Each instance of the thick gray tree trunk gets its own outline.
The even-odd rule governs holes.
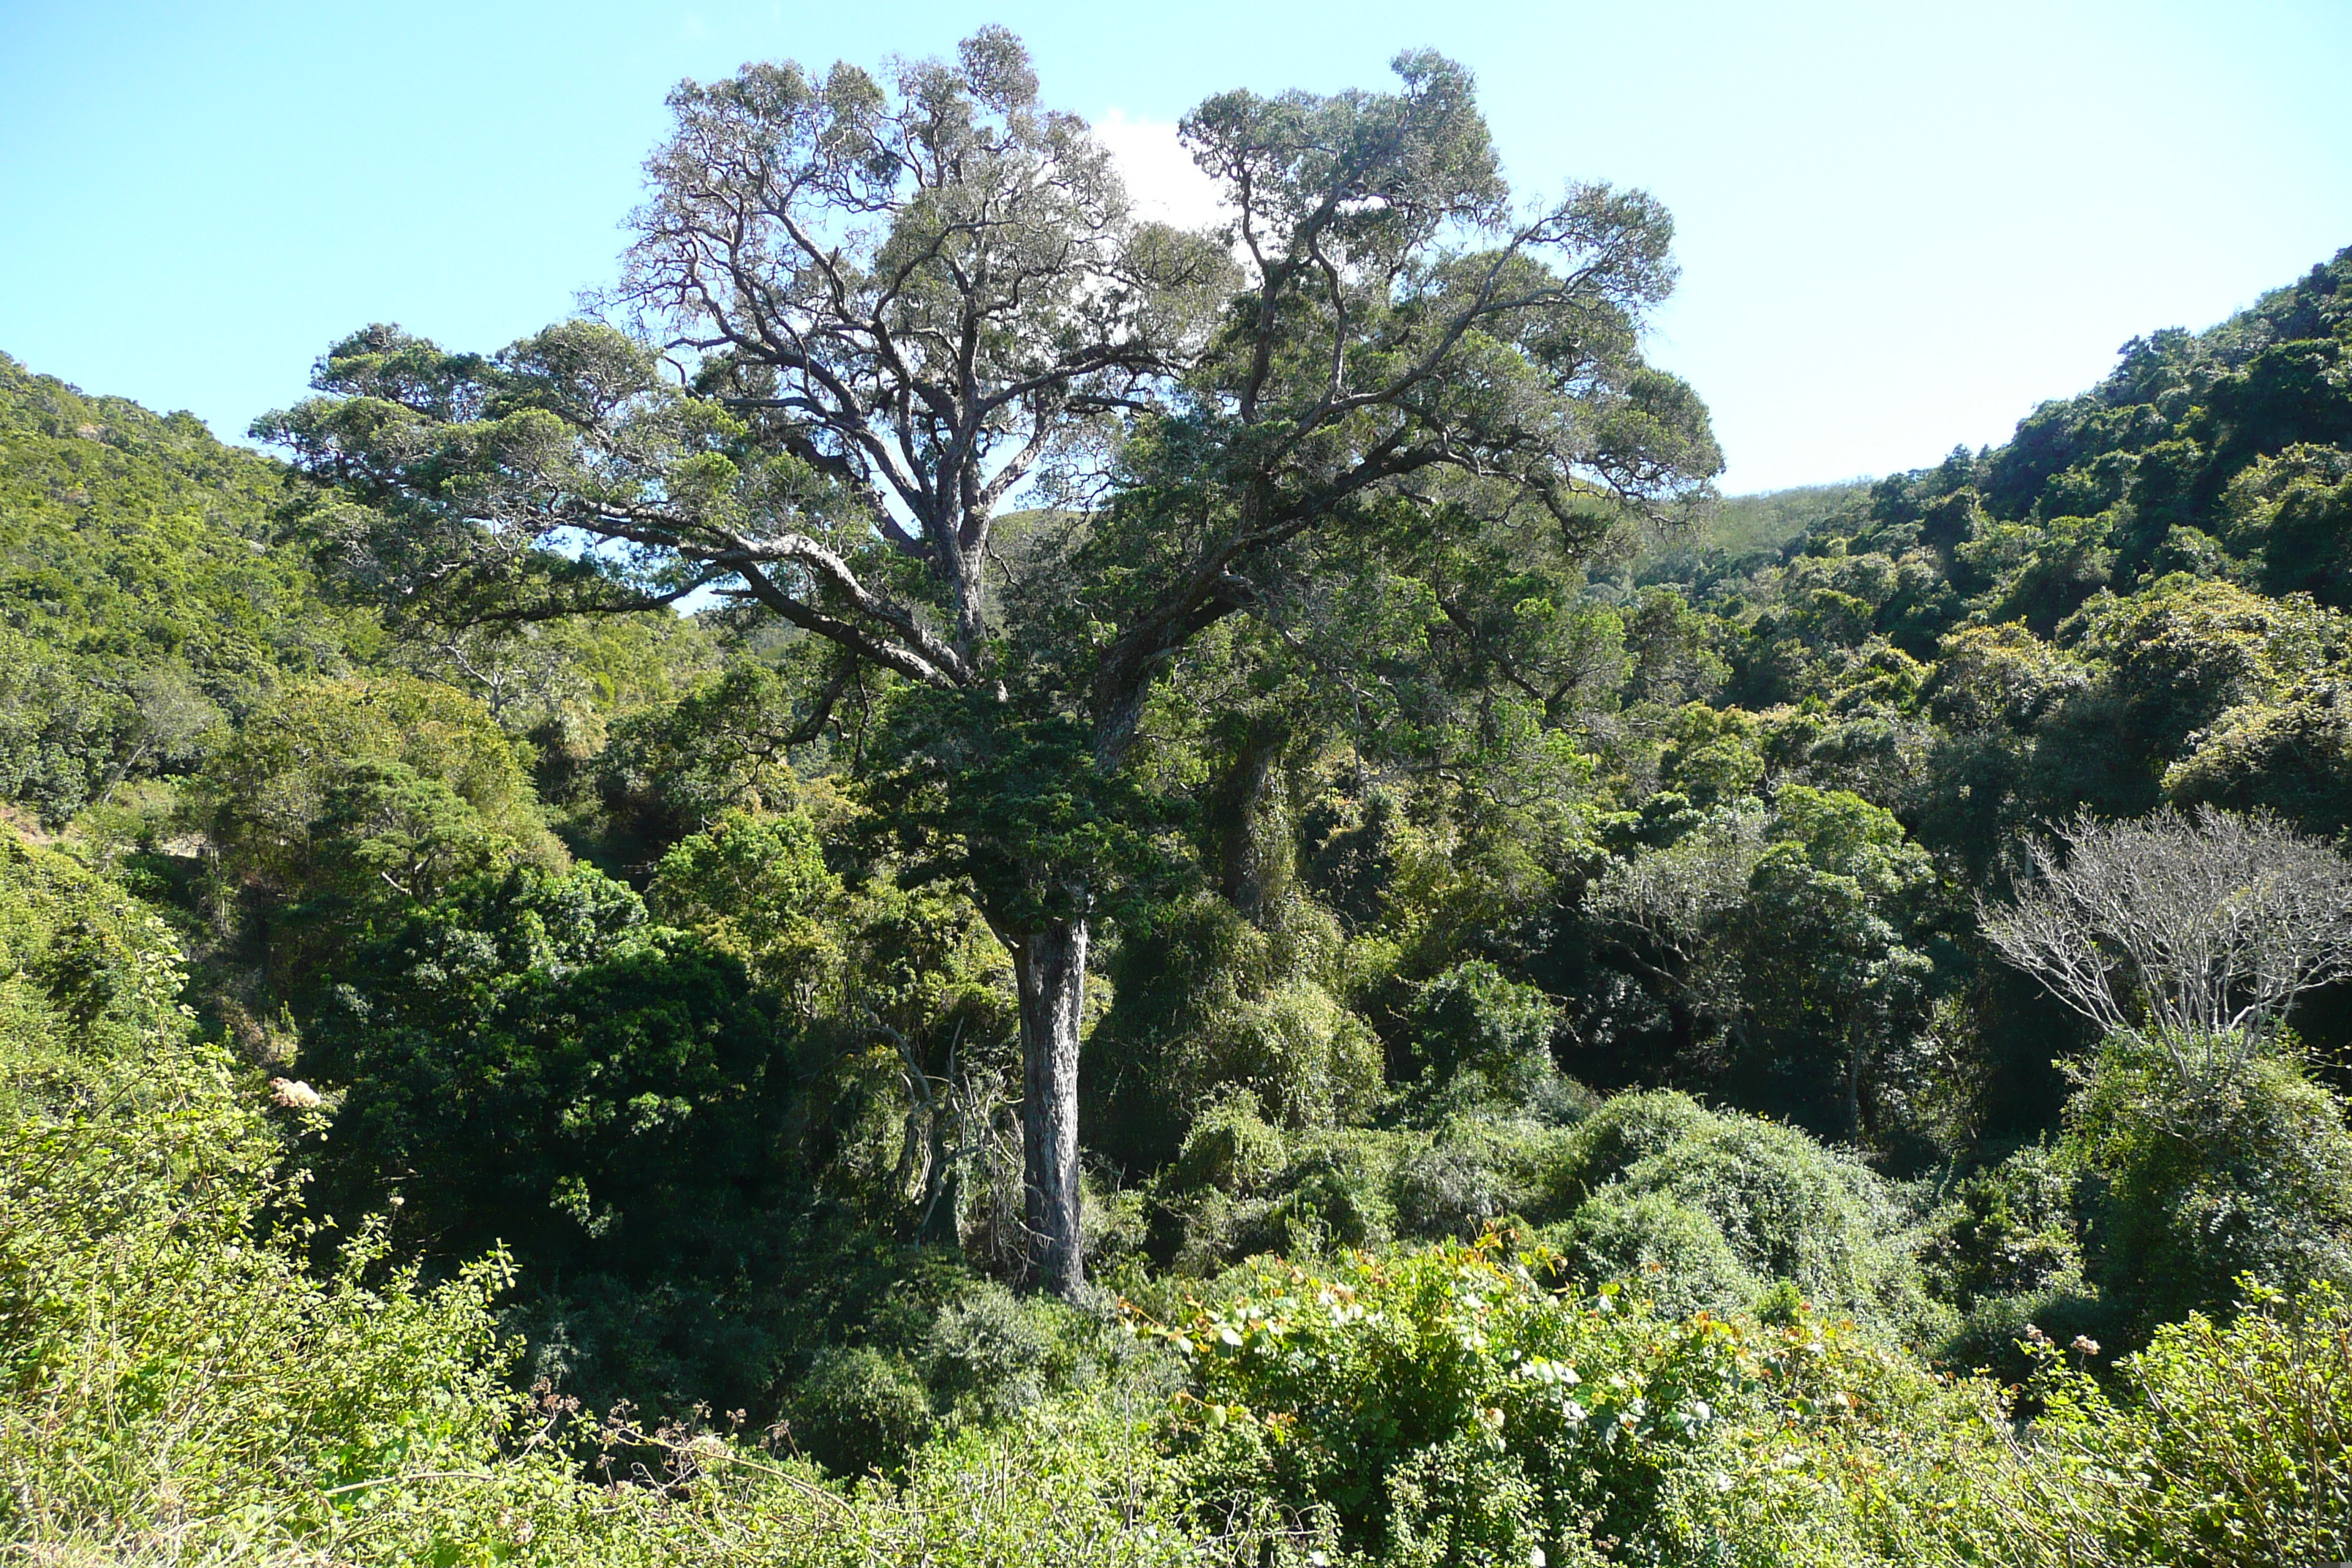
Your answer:
[[[1025,1204],[1031,1277],[1038,1286],[1066,1299],[1076,1296],[1084,1279],[1077,1135],[1079,1030],[1088,932],[1085,920],[1055,922],[1022,940],[1013,950],[1020,996],[1024,1079],[1023,1107]]]

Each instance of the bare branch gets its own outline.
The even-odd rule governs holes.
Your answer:
[[[2206,806],[2189,817],[2169,807],[2137,821],[2103,822],[2085,812],[2030,849],[2035,876],[2010,904],[1979,908],[1985,936],[2003,957],[2039,980],[2059,1000],[2108,1033],[2143,1035],[2169,1052],[2189,1080],[2203,1081],[2275,1037],[2298,995],[2352,976],[2352,862],[2264,813],[2244,817]]]

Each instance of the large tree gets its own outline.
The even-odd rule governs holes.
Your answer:
[[[442,616],[551,616],[724,594],[824,641],[837,659],[815,712],[861,668],[900,682],[905,719],[886,802],[934,863],[967,878],[1013,956],[1021,991],[1029,1215],[1038,1280],[1066,1294],[1081,1283],[1076,1130],[1078,1027],[1090,927],[1117,873],[1123,764],[1169,666],[1208,626],[1243,614],[1279,626],[1336,574],[1361,572],[1379,544],[1511,521],[1580,551],[1627,508],[1661,505],[1702,486],[1718,465],[1703,407],[1683,384],[1643,364],[1638,330],[1671,285],[1668,217],[1649,196],[1586,184],[1524,211],[1515,208],[1464,70],[1432,53],[1401,56],[1397,93],[1220,95],[1184,121],[1184,138],[1229,205],[1223,232],[1186,234],[1135,219],[1108,157],[1076,119],[1044,110],[1019,41],[991,28],[964,42],[957,62],[899,65],[886,81],[842,65],[822,79],[786,63],[680,89],[608,321],[562,324],[491,357],[450,353],[383,327],[331,349],[308,402],[256,427],[366,505],[351,516],[353,562]]]

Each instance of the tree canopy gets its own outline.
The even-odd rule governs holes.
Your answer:
[[[906,64],[887,85],[844,66],[820,82],[796,66],[762,66],[672,95],[676,133],[655,155],[617,306],[640,328],[567,322],[489,356],[448,353],[385,327],[353,335],[320,362],[317,398],[255,426],[369,510],[354,540],[385,574],[459,620],[671,604],[703,590],[738,600],[919,688],[979,698],[914,704],[900,750],[917,761],[898,798],[937,802],[914,831],[950,851],[1013,951],[1022,982],[1038,1263],[1066,1291],[1079,1279],[1075,1083],[1087,927],[1133,817],[1115,776],[1169,663],[1211,626],[1244,613],[1273,624],[1340,559],[1389,555],[1400,507],[1455,533],[1533,519],[1580,554],[1621,512],[1700,490],[1719,462],[1696,397],[1639,358],[1641,321],[1671,285],[1668,219],[1650,197],[1592,184],[1516,211],[1464,70],[1433,53],[1400,56],[1398,93],[1214,97],[1184,121],[1183,136],[1232,208],[1227,233],[1184,234],[1133,219],[1109,158],[1075,118],[1045,110],[1018,40],[986,28],[949,63]],[[1058,504],[991,583],[998,513],[1019,492]],[[544,565],[560,540],[591,542],[561,571]]]

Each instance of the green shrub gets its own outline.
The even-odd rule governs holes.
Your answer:
[[[1424,1239],[1445,1238],[1472,1239],[1509,1207],[1508,1194],[1499,1172],[1482,1154],[1487,1152],[1454,1143],[1433,1142],[1408,1152],[1397,1163],[1392,1187],[1400,1235]]]
[[[1624,1280],[1666,1312],[1683,1313],[1747,1303],[1760,1297],[1766,1283],[1743,1264],[1714,1217],[1661,1193],[1612,1185],[1599,1192],[1578,1210],[1571,1221],[1549,1233],[1576,1270],[1591,1278]]]
[[[1476,1244],[1350,1257],[1325,1271],[1261,1261],[1233,1271],[1209,1300],[1162,1331],[1192,1360],[1197,1384],[1179,1419],[1207,1497],[1270,1497],[1286,1509],[1331,1511],[1351,1542],[1391,1562],[1586,1563],[1659,1560],[1676,1542],[1668,1500],[1687,1471],[1709,1472],[1732,1434],[1801,1433],[1932,1390],[1927,1375],[1853,1331],[1800,1310],[1780,1327],[1744,1318],[1664,1318],[1611,1286],[1596,1295],[1546,1289],[1565,1261],[1541,1249],[1516,1254],[1492,1235]]]
[[[1573,1210],[1592,1190],[1616,1177],[1636,1163],[1684,1141],[1701,1136],[1715,1124],[1717,1118],[1690,1096],[1672,1091],[1624,1093],[1609,1099],[1595,1116],[1578,1129],[1571,1150],[1555,1169],[1549,1204],[1561,1214]]]
[[[0,828],[0,1113],[13,1117],[60,1112],[88,1100],[103,1082],[117,1093],[136,1087],[112,1069],[152,1050],[158,1039],[177,1040],[186,1034],[186,1020],[177,1003],[182,979],[175,946],[162,921],[135,899],[59,853],[27,846],[13,833]]]
[[[1398,1213],[1398,1235],[1422,1239],[1472,1238],[1489,1221],[1509,1215],[1538,1221],[1557,1216],[1549,1200],[1559,1183],[1559,1165],[1575,1145],[1572,1134],[1555,1125],[1522,1115],[1505,1118],[1490,1106],[1486,1113],[1457,1111],[1428,1135],[1407,1133],[1399,1138],[1391,1180],[1391,1196]]]
[[[1510,1218],[1540,1227],[1582,1276],[1626,1280],[1672,1310],[1748,1309],[1773,1282],[1790,1279],[1816,1308],[1860,1316],[1916,1339],[1950,1329],[1925,1292],[1905,1211],[1885,1182],[1797,1130],[1732,1112],[1712,1112],[1679,1093],[1619,1095],[1572,1127],[1462,1111],[1431,1131],[1282,1135],[1254,1116],[1245,1100],[1227,1102],[1203,1117],[1162,1184],[1162,1257],[1196,1274],[1259,1252],[1307,1258],[1337,1246],[1376,1246],[1391,1238],[1471,1240],[1492,1222]]]
[[[1617,1096],[1568,1135],[1536,1215],[1566,1214],[1547,1234],[1579,1270],[1597,1278],[1625,1278],[1675,1309],[1726,1311],[1748,1307],[1766,1286],[1787,1279],[1817,1309],[1853,1314],[1916,1337],[1937,1316],[1925,1293],[1902,1210],[1885,1184],[1858,1163],[1793,1128],[1732,1112],[1710,1112],[1679,1093]]]
[[[930,1430],[934,1418],[929,1392],[914,1367],[905,1357],[862,1345],[835,1346],[820,1352],[787,1398],[786,1419],[791,1438],[797,1447],[835,1474],[902,1473],[909,1452]]]
[[[192,1041],[172,997],[179,974],[159,924],[141,928],[118,900],[34,856],[16,863],[48,873],[0,900],[0,921],[18,934],[56,912],[50,893],[114,920],[110,950],[101,924],[38,951],[81,959],[61,973],[115,975],[131,987],[69,985],[51,996],[108,997],[105,1007],[59,1008],[35,1021],[63,1035],[5,1063],[16,1101],[0,1132],[0,1528],[12,1542],[35,1545],[95,1538],[131,1548],[226,1554],[240,1540],[308,1533],[326,1542],[387,1530],[420,1553],[460,1521],[401,1518],[396,1487],[375,1496],[384,1476],[470,1469],[491,1460],[513,1415],[488,1300],[507,1271],[495,1258],[427,1290],[412,1269],[389,1266],[381,1232],[364,1228],[342,1247],[332,1276],[313,1277],[274,1169],[281,1144],[263,1115],[269,1092],[213,1047]],[[78,1062],[76,1092],[60,1100],[21,1092],[44,1057]],[[109,1032],[144,1028],[140,1050]]]
[[[1210,1107],[1195,1120],[1168,1175],[1171,1189],[1181,1192],[1212,1189],[1231,1195],[1257,1190],[1285,1168],[1286,1151],[1282,1131],[1263,1120],[1255,1094],[1244,1089]]]
[[[1257,1117],[1254,1098],[1244,1093],[1215,1104],[1198,1120],[1179,1157],[1156,1183],[1152,1250],[1161,1262],[1189,1275],[1210,1274],[1241,1258],[1259,1253],[1311,1256],[1335,1247],[1379,1245],[1397,1234],[1398,1218],[1391,1192],[1398,1152],[1408,1138],[1365,1130],[1330,1130],[1284,1134]]]
[[[1543,1492],[1517,1456],[1483,1432],[1456,1437],[1405,1457],[1385,1478],[1388,1546],[1381,1561],[1396,1568],[1446,1568],[1475,1564],[1484,1568],[1511,1568],[1539,1562],[1601,1562],[1601,1555],[1570,1538],[1569,1554],[1556,1559],[1543,1548]]]
[[[570,1346],[568,1388],[601,1407],[626,1396],[661,1416],[679,1415],[697,1400],[769,1414],[780,1367],[792,1359],[793,1312],[776,1287],[797,1265],[833,1250],[784,1139],[802,1089],[791,1035],[736,959],[695,935],[647,923],[642,901],[625,885],[584,866],[557,877],[527,868],[464,883],[346,957],[336,993],[309,1017],[304,1069],[340,1100],[332,1137],[306,1150],[317,1206],[342,1219],[388,1212],[394,1242],[447,1268],[503,1243],[521,1270],[517,1307],[545,1350],[559,1332]]]
[[[147,775],[184,775],[226,736],[224,719],[245,714],[276,688],[374,654],[383,639],[368,610],[330,605],[298,550],[268,548],[285,494],[283,468],[257,453],[217,441],[190,415],[158,416],[121,398],[90,397],[0,354],[0,796],[33,808],[55,825]]]
[[[1982,1300],[2038,1290],[2058,1279],[2080,1275],[2082,1261],[2074,1174],[2044,1142],[2025,1146],[1999,1165],[1972,1174],[1962,1183],[1937,1217],[1922,1247],[1922,1264],[1937,1295],[1966,1310]]]
[[[1322,986],[1309,980],[1294,980],[1276,986],[1261,997],[1239,1003],[1210,1029],[1189,1069],[1200,1086],[1234,1085],[1257,1094],[1268,1115],[1279,1125],[1294,1129],[1331,1126],[1360,1119],[1372,1109],[1381,1089],[1381,1046],[1370,1027],[1341,1006]]]
[[[2018,1346],[2030,1324],[2071,1339],[2079,1334],[2113,1338],[2114,1314],[2085,1279],[2075,1171],[2045,1143],[2021,1149],[2000,1165],[1968,1177],[1925,1228],[1920,1255],[1930,1292],[1961,1314],[1960,1324],[1937,1348],[1937,1358],[1952,1365],[1990,1368],[2011,1381],[2021,1381],[2029,1370]]]
[[[1331,1511],[1350,1542],[1381,1563],[1628,1562],[1739,1568],[2142,1568],[2334,1562],[2352,1546],[2352,1302],[2325,1284],[2294,1301],[2252,1289],[2251,1307],[2225,1327],[2200,1314],[2164,1328],[2105,1384],[2087,1373],[2102,1348],[2086,1338],[2063,1347],[2036,1330],[2035,1422],[2021,1426],[1998,1384],[1937,1377],[1880,1342],[1781,1300],[1776,1318],[1664,1317],[1621,1296],[1544,1289],[1560,1258],[1507,1251],[1489,1241],[1356,1259],[1324,1272],[1262,1263],[1234,1271],[1212,1300],[1164,1331],[1192,1360],[1197,1380],[1177,1426],[1203,1495]]]
[[[192,793],[225,876],[256,895],[273,916],[271,963],[281,973],[305,978],[378,919],[393,919],[472,871],[520,865],[556,869],[569,858],[543,825],[525,757],[479,702],[449,687],[405,677],[383,676],[289,686],[258,708],[209,759]]]
[[[796,804],[800,791],[783,739],[798,723],[791,681],[765,663],[740,657],[722,669],[699,673],[673,703],[647,706],[614,724],[610,744],[595,761],[606,816],[625,830],[634,849],[658,857],[679,839],[710,826],[730,812],[783,811]]]
[[[1421,1075],[1421,1120],[1434,1121],[1475,1107],[1506,1104],[1560,1123],[1579,1119],[1599,1103],[1590,1092],[1557,1071],[1550,1045],[1562,1016],[1559,1006],[1537,987],[1512,982],[1491,962],[1475,961],[1454,966],[1429,983],[1415,1000],[1409,1017],[1413,1059]]]
[[[2240,1281],[2250,1300],[2226,1327],[2200,1312],[2158,1330],[2148,1347],[2124,1363],[2121,1392],[2112,1399],[2053,1343],[2044,1339],[2041,1354],[2050,1371],[2041,1388],[2048,1412],[2038,1425],[2042,1451],[2024,1470],[2033,1483],[2009,1511],[2018,1530],[2055,1556],[2093,1563],[2163,1562],[2243,1565],[2334,1562],[2352,1552],[2352,1303],[2334,1286],[2321,1283],[2294,1300]]]
[[[1229,1258],[1264,1251],[1309,1257],[1333,1247],[1378,1246],[1396,1236],[1399,1220],[1390,1191],[1400,1139],[1367,1131],[1343,1131],[1298,1138],[1290,1164],[1267,1185],[1266,1195],[1238,1216],[1223,1256]]]
[[[362,1229],[329,1275],[313,1274],[291,1187],[275,1173],[283,1138],[264,1115],[271,1091],[189,1036],[165,934],[115,889],[38,850],[0,862],[7,1117],[0,1125],[0,1551],[44,1563],[446,1563],[659,1565],[730,1559],[855,1568],[879,1562],[1299,1564],[1326,1542],[1253,1505],[1207,1517],[1112,1378],[1097,1392],[907,1455],[931,1419],[929,1395],[902,1356],[860,1347],[822,1360],[803,1386],[794,1436],[819,1440],[840,1467],[906,1461],[906,1485],[834,1486],[811,1468],[684,1424],[654,1430],[584,1419],[555,1391],[521,1400],[509,1389],[490,1301],[507,1269],[495,1258],[430,1289],[386,1256],[380,1230]],[[881,1332],[929,1338],[946,1380],[994,1397],[1040,1370],[1041,1310],[985,1291],[937,1320],[904,1289],[856,1315]],[[582,1447],[625,1462],[600,1486],[573,1461]]]
[[[1346,988],[1340,932],[1329,913],[1299,896],[1279,900],[1267,912],[1268,925],[1255,926],[1225,900],[1205,893],[1157,909],[1149,926],[1129,932],[1113,958],[1114,1000],[1095,1037],[1099,1061],[1087,1089],[1091,1142],[1111,1159],[1137,1173],[1156,1171],[1176,1158],[1192,1118],[1238,1090],[1255,1095],[1262,1117],[1286,1131],[1298,1131],[1361,1121],[1376,1109],[1383,1090],[1381,1046],[1369,1026],[1338,1000]]]
[[[2352,1550],[2352,1310],[2334,1287],[2319,1286],[2296,1301],[2260,1290],[2227,1327],[2200,1314],[2159,1329],[2147,1350],[2123,1361],[2105,1384],[2088,1372],[2101,1348],[2086,1338],[2064,1346],[2037,1330],[2032,1342],[2038,1415],[2029,1428],[2014,1426],[1997,1388],[1979,1380],[1926,1385],[1896,1419],[1826,1423],[1765,1434],[1717,1449],[1712,1468],[1685,1470],[1666,1509],[1679,1549],[1664,1560],[1715,1564],[1989,1568],[2267,1568],[2279,1564],[2335,1563]]]
[[[1008,1420],[1043,1398],[1058,1349],[1054,1332],[1040,1318],[1052,1310],[1043,1304],[1024,1305],[1001,1285],[988,1282],[941,1311],[929,1335],[925,1354],[925,1372],[929,1386],[950,1411],[968,1419],[987,1422]]]
[[[797,1013],[808,1016],[837,992],[845,958],[838,937],[824,920],[841,900],[841,882],[825,866],[815,830],[804,813],[796,809],[770,817],[730,810],[703,831],[684,838],[661,858],[646,898],[650,910],[666,924],[695,931],[715,949],[739,960],[763,988],[789,998]]]
[[[2167,1056],[2118,1039],[2104,1047],[2067,1110],[2063,1154],[2091,1184],[2091,1274],[2132,1320],[2139,1336],[2193,1310],[2222,1312],[2232,1300],[2231,1279],[2247,1272],[2273,1288],[2296,1289],[2315,1279],[2352,1282],[2352,1139],[2342,1101],[2285,1056],[2258,1055],[2210,1089],[2184,1085]]]
[[[1538,988],[1512,982],[1491,962],[1475,961],[1456,965],[1429,983],[1418,999],[1412,1016],[1417,1058],[1423,1069],[1442,1079],[1465,1069],[1483,1069],[1507,1077],[1535,1063],[1549,1061],[1552,1036],[1559,1022],[1559,1009]]]

